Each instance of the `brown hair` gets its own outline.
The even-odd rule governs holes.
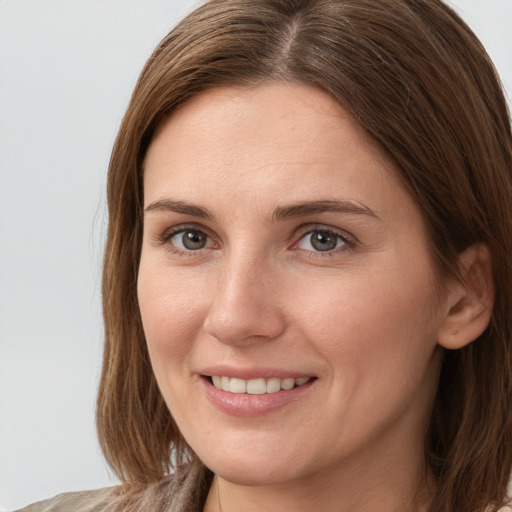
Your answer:
[[[480,42],[459,17],[439,0],[210,0],[184,19],[160,44],[143,69],[113,149],[108,178],[109,225],[103,276],[103,298],[106,341],[97,413],[100,442],[108,462],[123,482],[149,483],[159,480],[170,471],[172,460],[183,461],[190,453],[161,396],[152,373],[138,309],[136,287],[142,232],[142,169],[144,157],[156,128],[176,107],[207,88],[224,85],[256,85],[269,79],[314,85],[334,97],[389,156],[427,221],[434,258],[441,276],[456,274],[458,254],[473,243],[485,243],[492,254],[496,293],[491,323],[482,336],[464,349],[446,352],[425,450],[426,459],[438,480],[432,512],[496,510],[503,504],[512,463],[512,149],[510,118],[495,69]]]

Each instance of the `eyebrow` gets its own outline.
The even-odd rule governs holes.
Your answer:
[[[286,219],[322,213],[338,213],[362,215],[368,216],[380,220],[379,216],[372,210],[363,204],[352,200],[322,200],[320,201],[314,201],[304,202],[276,208],[272,216],[273,221],[277,221]]]
[[[272,214],[272,221],[275,222],[282,220],[322,213],[338,213],[364,215],[380,220],[377,214],[372,210],[361,203],[350,200],[321,200],[319,201],[312,201],[302,202],[285,206],[277,207]],[[178,213],[192,216],[204,219],[213,220],[214,216],[208,209],[187,202],[168,199],[161,199],[153,202],[144,209],[144,213],[155,211],[165,211]]]
[[[155,211],[166,211],[179,213],[209,220],[213,219],[213,214],[206,208],[191,204],[186,202],[169,199],[161,199],[151,203],[144,209],[144,213]]]

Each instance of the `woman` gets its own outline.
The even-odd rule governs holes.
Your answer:
[[[60,497],[27,510],[340,511],[497,511],[507,503],[506,488],[512,464],[511,427],[511,295],[512,141],[508,111],[493,66],[477,39],[452,10],[438,0],[254,0],[210,0],[189,16],[160,44],[142,72],[113,150],[108,181],[109,223],[103,282],[106,347],[98,404],[98,431],[105,457],[125,485],[117,488]]]

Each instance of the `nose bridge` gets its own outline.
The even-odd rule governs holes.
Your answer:
[[[233,250],[228,257],[224,260],[216,282],[211,305],[204,324],[205,330],[224,343],[234,344],[266,340],[271,339],[279,335],[284,328],[284,319],[283,312],[280,307],[276,287],[276,270],[266,255],[252,253],[246,250]]]

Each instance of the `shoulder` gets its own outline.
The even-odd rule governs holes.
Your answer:
[[[171,475],[154,483],[143,485],[130,485],[113,487],[92,491],[85,491],[61,494],[54,498],[30,505],[15,512],[101,512],[157,510],[177,512],[193,512],[202,510],[204,505],[213,474],[197,461],[192,462],[180,467]]]
[[[116,493],[116,487],[111,487],[97,490],[73,492],[69,493],[64,493],[50,499],[32,504],[24,508],[17,511],[18,512],[100,512],[107,504]]]
[[[167,512],[199,512],[203,510],[204,505],[212,479],[213,474],[198,461],[194,460],[188,464],[178,467],[172,475],[153,483],[126,489],[117,501],[118,507],[115,511],[143,511],[147,510]]]

